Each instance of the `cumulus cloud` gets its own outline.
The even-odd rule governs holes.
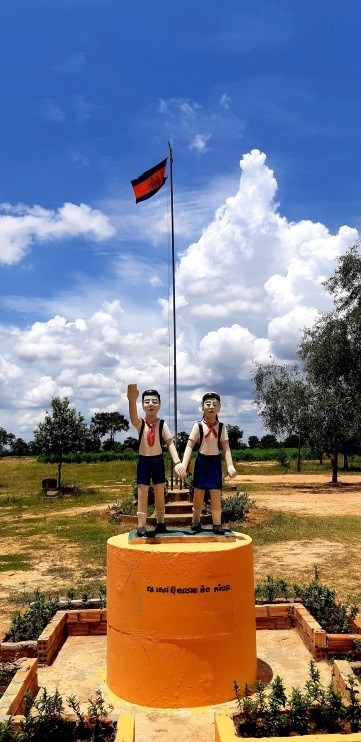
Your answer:
[[[2,202],[0,206],[0,264],[11,265],[18,263],[36,242],[52,241],[86,236],[95,241],[105,240],[112,236],[115,231],[108,218],[100,211],[93,209],[85,204],[76,205],[71,203],[66,203],[56,211],[45,209],[37,205],[32,207],[21,204],[14,206]]]
[[[266,363],[272,355],[278,361],[294,362],[303,327],[311,327],[319,311],[330,309],[330,299],[321,283],[334,272],[335,259],[357,240],[357,230],[345,225],[332,235],[326,225],[305,220],[294,223],[281,213],[277,200],[277,181],[262,152],[254,150],[243,156],[240,162],[241,177],[238,186],[228,192],[196,240],[191,242],[180,254],[176,272],[177,326],[178,430],[188,430],[199,415],[199,401],[206,388],[216,389],[222,396],[222,418],[245,429],[245,436],[262,431],[255,412],[250,377],[255,359]],[[118,272],[121,299],[108,300],[106,284],[93,302],[78,303],[69,299],[60,311],[42,321],[36,319],[25,328],[0,326],[0,362],[2,426],[13,433],[29,437],[55,395],[67,395],[88,421],[95,411],[116,409],[127,416],[126,384],[134,381],[141,388],[154,387],[159,389],[163,400],[162,414],[172,422],[172,405],[168,403],[172,366],[171,302],[154,266],[134,260],[134,254],[123,242]],[[98,241],[112,235],[113,228],[102,212],[95,212],[88,207],[67,204],[55,213],[36,207],[2,207],[3,219],[8,219],[7,232],[0,217],[0,235],[9,252],[1,251],[3,262],[15,263],[34,242],[87,234]],[[121,279],[134,285],[133,295],[123,295]],[[145,236],[149,231],[149,225],[144,224]],[[186,115],[193,116],[191,106]]]

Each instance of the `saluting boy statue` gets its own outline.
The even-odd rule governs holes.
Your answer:
[[[221,505],[222,467],[220,450],[223,450],[229,477],[234,477],[236,473],[232,459],[226,426],[218,420],[218,413],[221,407],[220,396],[214,392],[207,392],[202,399],[203,420],[194,425],[189,437],[182,462],[183,466],[187,471],[194,445],[199,442],[199,450],[195,464],[193,482],[194,489],[193,506],[193,515],[191,529],[194,533],[201,532],[200,518],[206,488],[210,490],[211,500],[211,511],[214,534],[224,534],[224,529],[221,522]]]
[[[142,395],[142,406],[145,413],[145,419],[139,419],[137,408],[137,402],[139,391],[136,384],[129,384],[127,393],[129,404],[129,414],[132,425],[137,429],[139,436],[139,455],[137,465],[138,505],[138,521],[137,536],[142,537],[147,536],[146,525],[149,488],[151,480],[154,488],[156,520],[155,533],[166,533],[166,527],[164,522],[165,508],[164,492],[165,486],[165,468],[162,447],[163,441],[167,446],[174,465],[176,474],[182,478],[186,477],[186,472],[180,461],[170,430],[166,422],[158,418],[161,401],[158,391],[151,389],[144,391]]]

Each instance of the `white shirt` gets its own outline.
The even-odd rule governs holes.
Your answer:
[[[206,455],[219,455],[218,440],[218,436],[219,420],[213,428],[217,434],[215,437],[212,431],[206,438],[209,429],[208,425],[202,421],[201,424],[203,428],[203,439],[199,451],[199,453]],[[195,443],[199,441],[199,426],[197,422],[193,427],[189,437],[192,442]],[[228,434],[226,425],[223,425],[220,441],[228,441]]]
[[[158,419],[154,428],[155,436],[154,444],[151,448],[147,441],[147,435],[148,427],[146,422],[145,422],[142,436],[139,448],[139,455],[146,456],[154,456],[159,455],[163,453],[159,438],[159,428],[160,420]],[[163,424],[162,437],[163,441],[168,443],[172,440],[172,436],[169,428],[165,420]],[[138,428],[139,433],[140,428]]]

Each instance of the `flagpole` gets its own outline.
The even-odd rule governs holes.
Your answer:
[[[176,445],[177,445],[177,382],[176,343],[176,310],[175,287],[175,249],[174,226],[174,209],[173,186],[173,157],[171,143],[168,140],[170,168],[171,204],[171,235],[172,257],[172,280],[173,298],[172,296],[173,304],[173,373],[174,395],[174,433]],[[171,486],[173,489],[173,467],[172,465]]]

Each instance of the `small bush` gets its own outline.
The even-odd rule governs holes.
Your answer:
[[[250,510],[254,503],[251,501],[247,492],[241,493],[238,489],[236,493],[226,497],[222,495],[222,516],[225,523],[236,522],[242,521]]]
[[[284,448],[280,448],[277,455],[277,460],[280,466],[285,467],[289,467],[289,462],[286,450]]]
[[[255,692],[253,697],[246,695],[240,698],[238,683],[234,682],[235,693],[238,710],[233,718],[237,734],[242,737],[271,737],[329,733],[356,731],[360,728],[361,714],[361,707],[355,702],[347,705],[343,704],[341,694],[334,690],[331,683],[325,689],[320,682],[320,674],[314,661],[310,661],[309,677],[303,692],[298,688],[293,688],[289,698],[287,698],[283,682],[278,675],[270,685],[270,690],[266,691],[264,684],[258,681],[255,685]]]
[[[12,617],[10,628],[6,636],[5,640],[14,642],[32,640],[36,640],[52,617],[54,616],[58,608],[59,596],[47,596],[38,590],[35,593],[34,598],[29,607],[23,614],[19,612]]]
[[[319,582],[315,577],[308,585],[295,585],[294,589],[296,593],[301,599],[303,604],[323,629],[329,633],[338,633],[345,634],[350,633],[350,622],[357,615],[358,607],[352,603],[344,603],[336,601],[336,594],[334,590]]]
[[[10,716],[8,719],[0,723],[0,742],[16,742],[16,734],[12,727],[12,719]]]
[[[135,516],[137,513],[137,505],[134,501],[134,497],[130,496],[118,501],[108,506],[108,514],[109,522],[120,523],[122,515],[128,515]]]
[[[14,740],[21,742],[80,742],[80,740],[88,740],[94,742],[114,742],[116,731],[115,722],[108,720],[109,710],[113,710],[112,706],[106,707],[104,700],[100,691],[96,691],[96,698],[89,700],[88,714],[83,714],[80,710],[80,705],[75,696],[71,696],[65,700],[76,714],[76,722],[68,719],[64,711],[64,706],[62,698],[58,690],[51,694],[45,688],[36,700],[27,697],[25,712],[25,720],[21,725],[19,732],[15,733]]]
[[[287,599],[295,597],[294,589],[283,579],[276,579],[269,575],[268,575],[265,581],[255,587],[255,596],[256,600],[264,600],[268,603],[274,603],[280,598],[285,598]]]
[[[271,576],[267,576],[266,580],[255,587],[255,596],[257,600],[265,600],[270,603],[276,602],[278,598],[299,598],[308,611],[327,633],[350,633],[350,623],[358,613],[358,606],[351,601],[344,603],[337,601],[335,591],[320,582],[319,571],[315,566],[315,574],[312,580],[306,584],[290,584],[281,579],[275,579]]]

